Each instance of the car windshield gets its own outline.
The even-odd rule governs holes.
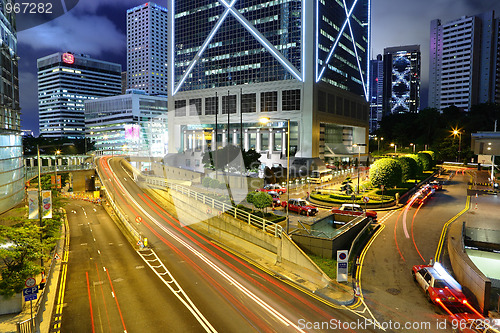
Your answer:
[[[300,206],[306,206],[307,204],[307,202],[303,200],[298,200],[296,204]]]
[[[434,283],[434,288],[443,288],[447,287],[447,284],[443,281],[445,280],[435,280]]]

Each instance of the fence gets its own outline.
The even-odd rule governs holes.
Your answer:
[[[134,228],[129,219],[127,215],[123,213],[119,207],[115,203],[114,196],[112,192],[108,192],[108,186],[103,186],[105,196],[107,200],[110,204],[114,211],[117,216],[133,237],[137,240],[142,240],[141,234]],[[104,179],[101,175],[99,168],[96,168],[98,176],[100,180],[101,184],[104,184],[103,179]]]
[[[283,231],[282,227],[263,218],[259,217],[233,206],[229,203],[223,202],[212,198],[193,190],[180,185],[168,182],[166,179],[154,177],[145,177],[145,181],[149,184],[161,189],[169,188],[175,191],[201,202],[206,205],[210,206],[211,208],[220,212],[223,212],[237,219],[242,220],[249,224],[275,236],[280,238]]]

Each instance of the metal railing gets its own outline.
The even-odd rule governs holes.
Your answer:
[[[57,165],[57,172],[66,172],[71,171],[88,170],[93,169],[95,166],[91,163],[86,163],[78,165]],[[38,176],[38,167],[25,167],[25,180],[29,180]],[[41,166],[41,174],[54,173],[56,166]]]
[[[108,201],[115,212],[116,215],[127,229],[132,236],[137,240],[142,240],[141,234],[134,228],[127,215],[123,213],[121,209],[117,206],[114,200],[114,195],[108,191],[108,186],[103,186],[102,188],[106,197],[107,201]],[[104,184],[103,179],[105,179],[101,175],[99,168],[96,168],[98,177],[99,177],[101,184]]]
[[[281,237],[283,230],[281,226],[243,210],[233,206],[228,202],[224,202],[217,200],[198,192],[184,186],[172,183],[163,178],[144,176],[143,177],[148,184],[158,187],[162,189],[168,188],[201,202],[206,205],[219,212],[219,215],[223,213],[227,214],[237,219],[244,221],[248,224],[258,228],[277,237]]]

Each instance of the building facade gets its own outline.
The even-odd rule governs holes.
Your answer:
[[[38,74],[39,129],[42,136],[56,138],[83,138],[85,134],[84,104],[85,100],[121,94],[121,65],[114,63],[93,59],[90,56],[59,52],[37,60]]]
[[[1,38],[0,63],[2,83],[0,86],[0,214],[15,206],[24,199],[24,164],[23,159],[22,136],[20,125],[20,117],[19,94],[17,42],[17,37],[14,14],[6,11],[4,6],[7,1],[3,0],[0,3],[0,26]]]
[[[379,122],[381,121],[383,114],[383,94],[384,82],[383,59],[381,54],[379,54],[376,59],[370,61],[370,121],[369,125],[370,133],[375,132],[379,127]]]
[[[495,29],[494,40],[494,55],[496,58],[496,64],[495,69],[496,67],[494,83],[495,87],[495,97],[494,99],[495,103],[500,103],[500,19],[496,19]]]
[[[167,95],[167,9],[152,2],[148,2],[144,4],[127,10],[127,85],[128,89],[137,89],[142,90],[151,95]]]
[[[245,149],[254,148],[264,156],[260,160],[269,165],[285,163],[287,150],[287,120],[290,120],[290,154],[297,159],[341,158],[352,155],[352,143],[366,143],[368,132],[368,80],[370,10],[370,1],[347,1],[345,8],[342,3],[307,0],[297,1],[279,0],[271,2],[260,0],[226,2],[222,1],[199,2],[170,0],[168,4],[169,20],[169,137],[169,151],[195,153],[232,143],[240,145]],[[258,122],[261,117],[268,117],[272,120],[265,126]]]
[[[89,139],[95,142],[95,148],[99,153],[111,155],[116,154],[130,154],[138,156],[158,156],[163,157],[167,151],[167,98],[160,96],[150,96],[142,91],[134,90],[127,90],[127,94],[90,100],[85,101],[85,112],[86,134]]]
[[[498,19],[494,19],[494,12],[490,11],[479,15],[462,17],[444,24],[439,20],[431,21],[430,44],[429,95],[429,106],[442,109],[453,105],[465,111],[469,111],[472,105],[480,103],[494,102],[495,98],[498,55],[494,50],[498,50],[498,40],[495,36],[495,30],[498,30]]]
[[[418,113],[420,106],[420,82],[421,60],[420,45],[411,45],[407,46],[392,47],[384,49],[384,99],[383,101],[384,115],[398,113]]]

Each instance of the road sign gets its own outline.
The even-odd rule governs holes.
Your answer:
[[[38,286],[32,286],[34,287],[24,288],[23,291],[23,296],[27,296],[33,294],[37,294],[38,292]]]
[[[135,220],[137,223],[141,223],[142,222],[142,218],[139,216],[138,215],[135,219]]]
[[[348,250],[338,250],[337,253],[337,282],[345,282],[347,281],[348,273]]]
[[[368,203],[369,202],[369,198],[365,196],[364,198],[363,196],[363,201],[364,203]]]
[[[32,294],[24,296],[25,302],[35,300],[37,299],[37,294]]]
[[[29,288],[33,287],[36,283],[36,280],[33,278],[32,277],[28,278],[25,282],[25,286]]]

